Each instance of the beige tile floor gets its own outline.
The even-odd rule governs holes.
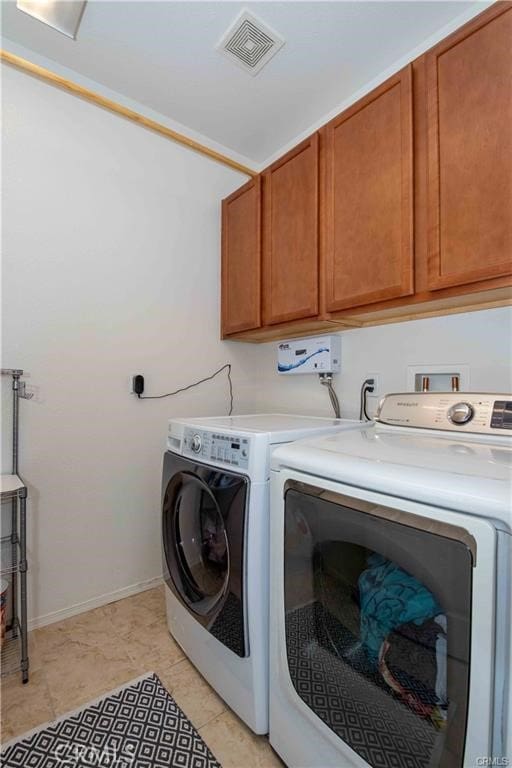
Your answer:
[[[224,768],[277,768],[284,765],[271,748],[266,737],[254,735],[230,709],[189,662],[168,632],[166,625],[163,586],[31,632],[29,638],[30,664],[30,683],[23,687],[18,674],[1,680],[1,733],[3,742],[78,707],[120,685],[148,672],[155,672],[196,728]]]

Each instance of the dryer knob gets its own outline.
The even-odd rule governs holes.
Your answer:
[[[193,436],[191,444],[192,449],[195,453],[199,453],[201,451],[202,443],[201,438],[199,434],[197,434]]]
[[[473,419],[474,413],[473,407],[468,403],[463,402],[454,404],[448,411],[448,419],[454,424],[464,425]]]

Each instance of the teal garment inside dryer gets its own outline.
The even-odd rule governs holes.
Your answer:
[[[377,553],[372,553],[367,560],[368,568],[360,574],[358,583],[360,600],[361,640],[369,657],[377,664],[380,650],[385,639],[390,633],[401,625],[412,622],[418,625],[442,612],[441,607],[431,592],[415,578],[394,563]]]

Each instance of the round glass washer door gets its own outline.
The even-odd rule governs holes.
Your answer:
[[[183,471],[175,474],[168,484],[163,503],[163,539],[165,556],[170,575],[181,598],[191,610],[206,617],[215,607],[225,594],[229,580],[230,567],[229,544],[223,518],[218,504],[209,486],[194,473]]]

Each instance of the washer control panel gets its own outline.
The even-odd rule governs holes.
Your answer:
[[[480,434],[502,434],[512,436],[512,394],[468,393],[455,392],[445,393],[425,393],[409,392],[405,393],[387,395],[380,402],[375,420],[381,423],[399,426],[468,432]]]
[[[250,448],[249,439],[242,436],[224,433],[215,433],[207,430],[197,429],[187,427],[184,431],[182,446],[183,454],[193,456],[222,465],[223,464],[242,469],[248,469]]]

